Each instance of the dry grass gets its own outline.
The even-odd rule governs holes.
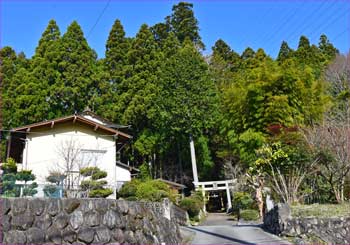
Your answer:
[[[339,204],[320,204],[304,205],[300,205],[292,206],[291,208],[293,217],[318,217],[322,218],[339,217],[350,217],[350,202],[345,202],[347,203]]]

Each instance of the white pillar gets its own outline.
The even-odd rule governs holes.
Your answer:
[[[227,182],[226,182],[225,186],[226,185],[227,200],[227,205],[228,203],[227,209],[228,211],[231,207],[232,208],[231,196],[229,186]]]
[[[193,177],[195,184],[199,182],[198,177],[196,162],[196,160],[194,144],[193,139],[191,134],[190,137],[190,143],[191,157],[192,163]]]
[[[206,212],[206,197],[204,188],[204,184],[201,188],[202,189],[203,203],[203,210],[205,214]]]

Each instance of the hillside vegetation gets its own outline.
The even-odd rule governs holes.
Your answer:
[[[105,57],[98,59],[96,53],[89,45],[79,24],[74,21],[62,35],[54,19],[49,22],[40,39],[33,57],[28,58],[22,53],[16,53],[12,47],[3,47],[0,51],[1,66],[2,126],[4,136],[14,127],[81,112],[88,107],[99,115],[117,123],[131,126],[128,132],[133,135],[133,142],[123,150],[121,160],[136,166],[145,165],[152,178],[164,178],[192,186],[192,172],[189,145],[190,134],[194,137],[200,181],[239,178],[242,191],[252,192],[252,188],[262,190],[267,186],[271,189],[273,198],[277,201],[314,203],[342,202],[349,198],[349,183],[350,161],[348,136],[350,80],[349,56],[341,55],[324,34],[320,36],[319,43],[313,45],[306,36],[301,36],[296,50],[283,41],[277,58],[272,58],[261,48],[254,50],[248,47],[240,54],[219,38],[208,57],[203,55],[204,45],[201,39],[199,24],[195,16],[192,4],[181,2],[173,6],[171,13],[161,22],[152,26],[142,25],[135,37],[127,37],[121,22],[117,18],[111,28],[106,44]]]

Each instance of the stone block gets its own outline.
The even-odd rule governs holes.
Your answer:
[[[38,216],[40,216],[43,212],[45,208],[45,200],[41,199],[37,199],[29,201],[29,208],[30,212]]]
[[[112,236],[116,242],[120,243],[124,243],[125,239],[123,231],[120,229],[114,229],[112,232]]]
[[[137,242],[133,231],[127,231],[124,233],[125,243],[130,244],[136,244]]]
[[[126,215],[128,213],[129,209],[129,202],[128,202],[124,200],[118,200],[117,203],[118,210],[124,215]]]
[[[73,212],[70,216],[70,218],[69,223],[72,228],[76,230],[77,229],[81,226],[82,226],[82,225],[84,221],[83,213],[80,211],[77,211]]]
[[[27,203],[28,203],[27,199],[21,198],[17,198],[17,199],[12,201],[12,214],[15,215],[21,214],[25,212],[27,208]]]
[[[78,234],[78,240],[83,242],[89,244],[93,242],[95,233],[93,228],[89,227],[83,227],[79,229]]]
[[[76,241],[77,239],[77,235],[75,231],[69,226],[67,226],[62,232],[62,236],[64,241],[67,242],[72,243]]]
[[[45,232],[42,230],[38,228],[32,227],[33,228],[29,228],[26,232],[27,239],[27,243],[32,244],[43,244],[45,241]]]
[[[56,216],[60,211],[61,210],[61,206],[60,199],[53,199],[53,198],[48,200],[47,208],[47,212],[52,216]]]
[[[91,227],[98,226],[101,222],[101,215],[96,211],[90,210],[84,214],[84,224]]]
[[[54,223],[46,232],[46,237],[47,241],[52,242],[56,244],[62,244],[62,232]]]
[[[141,230],[137,230],[134,232],[134,236],[137,244],[146,244],[147,242],[147,241],[142,231]]]
[[[1,215],[5,215],[9,213],[11,209],[11,203],[10,199],[6,198],[2,198],[0,201],[0,205],[1,213],[0,213]]]
[[[54,222],[56,226],[60,229],[61,229],[65,228],[68,224],[69,218],[69,216],[62,212],[60,213],[55,217]]]
[[[90,211],[90,210],[94,210],[95,206],[94,203],[96,199],[82,199],[79,209],[80,210],[84,213]]]
[[[27,241],[25,232],[23,231],[12,230],[4,234],[4,242],[8,244],[25,244],[26,242]]]
[[[26,213],[18,214],[12,217],[11,222],[11,226],[16,229],[21,230],[25,230],[29,228],[33,225],[34,221],[34,215],[28,211],[24,212]]]
[[[62,199],[62,204],[63,208],[67,214],[70,214],[76,210],[80,205],[80,200],[78,199],[73,198],[71,199]]]
[[[48,214],[42,214],[41,216],[37,216],[35,217],[34,226],[42,230],[45,230],[49,228],[52,224],[52,217]]]
[[[111,241],[111,237],[110,230],[108,228],[104,227],[97,227],[95,231],[95,236],[94,243],[99,244],[104,244],[109,243],[110,239]]]
[[[101,214],[103,214],[108,210],[109,206],[109,204],[113,202],[113,203],[117,202],[115,200],[111,200],[105,199],[99,198],[101,199],[96,199],[95,202],[95,210]]]
[[[126,223],[124,217],[120,215],[120,214],[115,211],[111,210],[108,210],[103,217],[102,223],[108,227],[109,229],[118,228],[124,228]]]
[[[5,232],[9,231],[11,227],[11,216],[7,215],[6,215],[2,217],[1,218],[1,219],[2,231]]]

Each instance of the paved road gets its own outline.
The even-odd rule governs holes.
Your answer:
[[[210,213],[205,222],[201,226],[191,227],[187,227],[183,229],[194,232],[194,237],[190,244],[290,244],[287,242],[282,240],[278,237],[268,233],[262,230],[258,225],[250,224],[241,224],[236,222],[231,219],[225,214],[216,214]]]

